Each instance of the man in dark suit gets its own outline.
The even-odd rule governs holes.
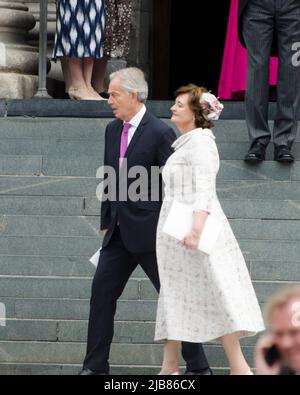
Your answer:
[[[271,138],[268,122],[269,80],[269,59],[271,54],[279,56],[279,63],[277,93],[277,111],[274,126],[273,138],[274,142],[274,160],[289,163],[294,161],[291,149],[296,137],[300,98],[300,67],[292,60],[295,53],[295,44],[300,42],[300,0],[239,0],[239,35],[241,43],[248,49],[248,75],[246,93],[246,117],[251,145],[245,160],[249,162],[259,162],[265,160],[265,152]]]
[[[102,202],[101,215],[101,229],[105,235],[96,274],[93,280],[88,335],[87,354],[80,375],[109,374],[109,353],[113,336],[114,318],[117,302],[135,268],[140,264],[158,292],[160,287],[156,256],[156,231],[162,200],[162,182],[160,173],[157,182],[151,182],[151,170],[162,167],[172,152],[171,146],[176,138],[175,131],[149,113],[144,104],[148,94],[148,85],[141,70],[134,68],[127,68],[112,74],[109,89],[109,103],[117,119],[107,126],[105,137],[105,166],[113,168],[116,174],[116,179],[107,179],[105,192],[110,198]],[[184,343],[182,349],[183,356],[187,363],[187,374],[212,374],[207,361],[201,344],[192,344]],[[137,165],[144,169],[144,180],[140,190],[141,198],[137,200],[131,195],[139,176],[128,177],[128,173]],[[157,194],[157,202],[150,198]]]

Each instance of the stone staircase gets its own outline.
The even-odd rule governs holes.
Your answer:
[[[102,242],[99,233],[99,205],[95,192],[99,181],[95,177],[97,168],[102,164],[104,131],[109,118],[71,118],[53,118],[14,117],[5,115],[0,121],[0,311],[6,310],[6,321],[0,319],[0,374],[76,374],[80,368],[85,353],[90,290],[94,268],[88,260]],[[222,161],[218,181],[219,196],[246,257],[257,294],[262,306],[273,291],[284,284],[300,280],[300,161],[289,167],[268,161],[258,166],[246,166],[242,160],[248,147],[248,140],[244,120],[226,118],[218,122],[215,131]],[[153,343],[157,293],[139,268],[132,277],[118,305],[115,335],[110,360],[114,374],[156,374],[162,358],[162,345]],[[211,365],[218,375],[226,372],[227,362],[222,349],[219,345],[212,343],[205,346]],[[255,338],[243,340],[244,351],[251,364]],[[300,159],[300,139],[293,152]]]

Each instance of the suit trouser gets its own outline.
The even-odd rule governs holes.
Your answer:
[[[114,318],[116,310],[117,300],[121,295],[132,273],[139,264],[151,281],[158,292],[160,285],[156,257],[156,253],[133,254],[126,249],[122,241],[119,229],[117,226],[110,242],[101,252],[98,266],[93,280],[88,332],[87,353],[84,363],[84,368],[88,368],[93,371],[107,373],[109,372],[109,354],[114,331]],[[208,363],[201,344],[182,343],[182,353],[183,357],[187,363],[187,369],[191,371],[196,370],[200,370],[208,368]]]
[[[297,133],[297,121],[299,112],[300,96],[300,67],[295,65],[293,61],[297,52],[293,46],[296,42],[300,43],[300,0],[250,0],[243,16],[243,33],[248,52],[248,73],[246,93],[246,117],[251,145],[252,146],[257,142],[267,145],[271,138],[268,122],[269,78],[269,63],[274,33],[277,37],[279,61],[277,93],[277,109],[274,126],[273,139],[276,146],[284,145],[290,148],[295,140]]]

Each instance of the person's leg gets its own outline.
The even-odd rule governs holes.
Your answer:
[[[287,146],[290,150],[295,140],[297,132],[299,107],[300,105],[300,66],[295,65],[292,58],[295,54],[295,50],[293,50],[293,45],[300,42],[300,2],[297,0],[277,0],[276,21],[276,27],[278,38],[279,66],[278,76],[277,99],[277,112],[274,127],[274,142],[275,146]]]
[[[60,58],[62,70],[64,78],[65,86],[65,92],[68,93],[70,88],[72,84],[72,82],[69,65],[68,58],[64,57],[62,57]]]
[[[250,0],[243,17],[243,34],[247,48],[248,58],[247,84],[245,97],[246,113],[246,118],[251,146],[250,149],[259,143],[266,147],[270,141],[271,136],[268,124],[268,110],[269,88],[269,63],[273,38],[274,24],[274,9],[271,1],[267,0]]]
[[[170,375],[174,374],[179,373],[179,352],[181,344],[181,342],[177,341],[167,340],[164,345],[164,351],[163,364],[160,372],[159,375]]]
[[[107,66],[108,59],[109,58],[105,57],[101,59],[96,59],[94,63],[93,73],[92,80],[92,85],[95,91],[99,93],[99,94],[104,91],[104,82],[105,74]]]
[[[229,363],[230,369],[230,374],[235,375],[243,375],[250,374],[250,368],[242,352],[239,339],[239,335],[235,333],[236,334],[231,334],[223,336],[220,340],[221,340]]]
[[[83,74],[85,82],[85,84],[87,87],[90,93],[95,99],[95,100],[99,99],[100,101],[101,97],[94,89],[92,85],[92,80],[94,64],[95,59],[90,57],[83,59]]]
[[[90,92],[87,87],[84,76],[83,59],[81,58],[73,58],[70,57],[66,58],[69,69],[70,77],[70,84],[68,92],[70,97],[74,99],[81,100],[95,100],[94,96]]]
[[[200,372],[205,371],[209,369],[209,365],[206,357],[204,352],[202,344],[198,343],[192,343],[182,342],[182,355],[186,363],[186,370],[190,372]],[[160,289],[160,283],[158,270],[157,263],[156,253],[154,251],[153,253],[143,254],[137,254],[135,259],[137,264],[140,264],[142,268],[150,280],[158,293]]]
[[[130,254],[125,248],[121,239],[119,229],[117,228],[108,246],[101,251],[99,262],[94,278],[92,286],[92,293],[90,305],[90,312],[88,332],[87,354],[83,365],[84,369],[89,369],[96,373],[109,373],[109,365],[108,361],[110,348],[113,337],[114,319],[117,301],[124,289],[131,274],[137,266],[132,259]]]

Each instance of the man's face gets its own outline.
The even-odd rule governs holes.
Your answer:
[[[296,298],[283,307],[275,309],[271,318],[271,323],[275,338],[275,342],[281,354],[287,362],[289,367],[296,372],[300,372],[300,298]]]
[[[116,118],[118,118],[126,122],[129,122],[135,114],[138,103],[137,94],[133,93],[129,94],[123,89],[122,82],[119,78],[115,78],[110,82],[108,92],[109,96],[108,103],[111,107]]]

